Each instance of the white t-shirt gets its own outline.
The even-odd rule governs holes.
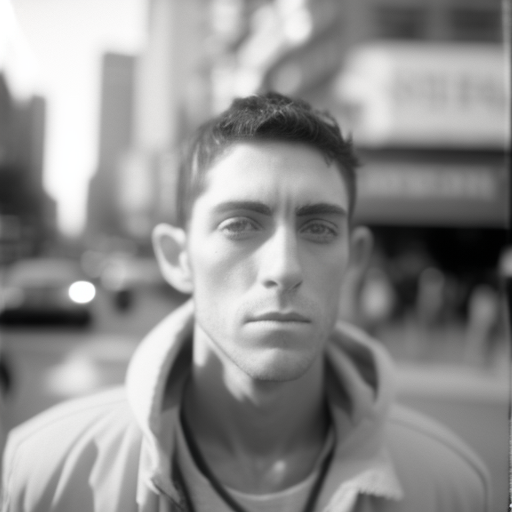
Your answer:
[[[258,495],[249,494],[225,487],[233,499],[249,512],[300,512],[304,507],[319,473],[322,463],[332,448],[334,441],[334,436],[331,429],[318,459],[312,472],[303,481],[284,490],[270,494]],[[178,463],[196,512],[234,512],[216,491],[209,481],[197,467],[187,445],[180,421],[177,431],[178,438],[177,447]]]

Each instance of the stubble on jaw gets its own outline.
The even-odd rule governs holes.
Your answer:
[[[254,348],[250,350],[237,347],[235,343],[229,347],[212,336],[202,326],[200,319],[196,318],[196,327],[194,331],[194,345],[196,354],[196,360],[203,368],[210,367],[210,371],[214,371],[220,375],[224,381],[231,380],[251,380],[257,385],[269,389],[284,383],[298,380],[305,376],[315,364],[325,353],[325,347],[328,341],[328,335],[325,340],[317,340],[314,344],[320,347],[315,350],[299,353],[293,349],[293,342],[288,334],[279,348]]]

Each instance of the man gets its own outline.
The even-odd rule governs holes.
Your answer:
[[[154,245],[162,273],[170,284],[193,298],[161,322],[139,346],[129,366],[125,390],[116,390],[61,405],[24,425],[12,434],[7,450],[4,480],[4,507],[6,511],[239,511],[351,511],[480,512],[488,510],[489,488],[485,468],[466,446],[441,426],[393,405],[392,364],[380,345],[352,326],[337,323],[341,285],[363,270],[371,244],[369,231],[350,226],[355,200],[355,158],[350,142],[343,138],[335,120],[304,103],[273,93],[236,100],[230,108],[199,130],[186,155],[179,179],[177,226],[161,224],[154,231]]]

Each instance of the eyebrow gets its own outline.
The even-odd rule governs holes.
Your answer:
[[[266,215],[271,215],[272,211],[270,207],[263,203],[256,201],[228,201],[218,205],[215,209],[221,213],[226,212],[234,210],[247,210]]]
[[[331,214],[344,216],[348,214],[347,213],[346,209],[332,203],[314,203],[298,207],[295,212],[297,216],[307,216],[312,215]]]
[[[295,211],[296,216],[305,216],[327,214],[331,214],[345,216],[347,215],[347,210],[333,203],[312,203],[298,207]],[[256,201],[230,201],[220,204],[216,209],[221,213],[234,210],[246,210],[265,215],[272,215],[272,209],[266,204]]]

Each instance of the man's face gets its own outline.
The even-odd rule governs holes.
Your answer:
[[[187,236],[186,250],[192,274],[196,319],[195,336],[214,344],[224,356],[251,377],[260,380],[283,381],[297,378],[303,374],[322,351],[336,321],[342,279],[349,260],[348,192],[339,170],[334,164],[328,164],[320,152],[305,145],[277,142],[252,141],[236,144],[207,171],[205,189],[193,205]]]

